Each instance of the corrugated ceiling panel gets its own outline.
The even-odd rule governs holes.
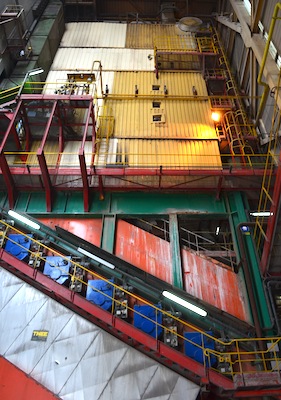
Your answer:
[[[112,110],[113,115],[115,119],[114,124],[114,137],[125,138],[137,138],[188,139],[217,139],[217,137],[213,122],[211,119],[211,112],[209,103],[205,101],[162,100],[160,109],[152,109],[152,100],[136,100],[122,100],[114,101],[108,100],[107,104]],[[158,119],[161,118],[160,122],[153,122],[154,118]]]
[[[118,23],[78,22],[80,23],[70,23],[66,24],[66,29],[61,42],[60,47],[97,47],[104,48],[102,47],[113,48],[121,48],[125,47],[127,25]]]
[[[149,54],[153,53],[153,50],[124,49],[86,48],[59,48],[54,59],[51,70],[61,70],[65,71],[67,70],[74,71],[78,70],[87,71],[91,71],[94,61],[97,60],[101,61],[103,70],[139,70],[154,71],[154,61],[147,58]]]
[[[47,141],[44,147],[44,152],[46,160],[47,166],[48,166],[52,167],[57,165],[58,159],[59,143],[55,141]],[[30,152],[31,153],[28,157],[26,163],[30,166],[37,166],[39,165],[37,155],[37,151],[41,143],[41,141],[34,141],[32,144]]]
[[[161,72],[158,79],[156,78],[155,73],[144,71],[135,72],[137,71],[128,72],[120,71],[116,71],[114,75],[114,85],[112,91],[113,94],[126,94],[135,95],[135,85],[137,85],[139,95],[153,95],[157,96],[157,94],[164,95],[164,86],[166,86],[169,96],[193,96],[193,86],[196,88],[198,96],[208,96],[208,94],[205,81],[201,73],[187,72]],[[158,90],[153,90],[153,86],[159,86]]]
[[[79,141],[67,141],[65,144],[63,153],[60,160],[60,166],[67,167],[67,166],[72,167],[76,167],[80,165],[78,156],[80,147],[81,147],[81,142]],[[85,145],[84,149],[85,153],[85,158],[87,165],[91,163],[92,155],[92,142],[86,142]]]
[[[176,34],[176,29],[175,25],[148,24],[129,24],[127,30],[126,47],[131,48],[154,48],[154,40],[156,36],[171,36]]]

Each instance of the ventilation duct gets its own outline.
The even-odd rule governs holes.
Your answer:
[[[191,32],[195,32],[199,30],[203,23],[201,19],[194,17],[182,17],[176,25],[176,33],[179,34],[185,34]]]
[[[174,11],[175,9],[175,3],[173,2],[166,2],[161,4],[161,18],[162,24],[172,24],[176,22],[175,15]]]

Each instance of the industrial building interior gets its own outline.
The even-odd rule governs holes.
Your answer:
[[[143,0],[2,0],[0,7],[0,200],[1,210],[0,233],[0,351],[0,399],[129,400],[160,400],[281,399],[281,223],[280,219],[281,177],[280,143],[281,126],[281,2],[274,0]]]

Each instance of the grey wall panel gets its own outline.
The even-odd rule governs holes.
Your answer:
[[[2,283],[2,289],[0,295],[0,354],[64,400],[114,400],[118,399],[127,400],[153,399],[164,400],[181,400],[185,398],[189,400],[195,400],[199,392],[198,386],[127,345],[27,284],[15,277],[4,269],[0,268],[0,279]],[[48,330],[48,336],[46,341],[31,341],[33,330]]]

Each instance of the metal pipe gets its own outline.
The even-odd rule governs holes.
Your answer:
[[[264,86],[264,90],[259,107],[256,117],[256,121],[255,126],[257,126],[259,120],[262,114],[269,92],[269,87],[267,83],[262,81],[262,79],[263,73],[267,58],[269,50],[271,39],[272,38],[279,9],[281,9],[281,4],[280,2],[275,5],[275,6],[273,14],[269,31],[268,37],[263,56],[257,81],[260,85]]]
[[[265,286],[267,295],[269,297],[268,301],[270,302],[271,309],[272,307],[271,313],[273,312],[276,319],[275,324],[273,320],[272,327],[276,326],[277,330],[277,335],[279,336],[281,332],[281,325],[280,325],[275,311],[276,305],[274,299],[272,295],[272,291],[271,286],[277,283],[278,281],[281,285],[281,278],[279,277],[269,277],[268,279],[267,277],[264,281]],[[273,319],[272,313],[271,315],[272,319]]]

